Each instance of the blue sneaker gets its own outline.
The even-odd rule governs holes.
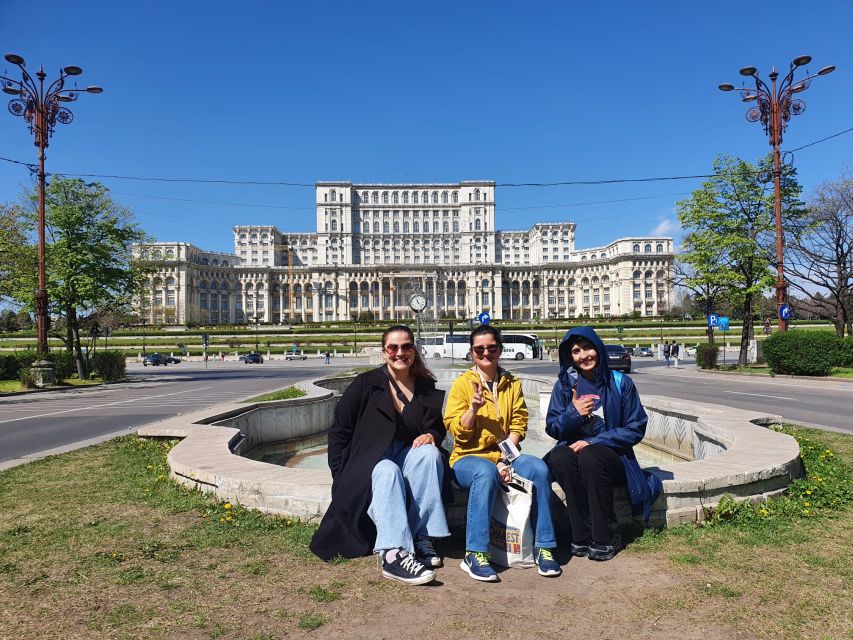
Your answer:
[[[461,563],[460,568],[468,573],[474,580],[489,582],[498,582],[499,579],[497,574],[490,564],[490,558],[488,554],[483,552],[470,552],[466,551]]]
[[[534,548],[534,559],[538,569],[538,573],[543,576],[550,577],[556,577],[562,574],[562,570],[559,564],[554,558],[551,550],[544,548]]]

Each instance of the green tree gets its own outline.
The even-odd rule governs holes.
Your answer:
[[[772,176],[772,160],[768,157],[755,165],[740,159],[720,155],[714,162],[714,175],[687,199],[678,203],[678,219],[687,232],[680,261],[688,266],[691,283],[698,288],[717,289],[739,308],[743,323],[740,345],[739,363],[745,366],[749,341],[753,334],[753,310],[757,301],[775,281],[775,206]],[[781,175],[783,221],[788,234],[797,233],[802,228],[805,211],[800,195],[801,191],[794,168],[785,165]]]
[[[62,318],[63,338],[67,349],[74,352],[78,374],[82,378],[86,375],[80,337],[82,323],[90,314],[126,309],[148,275],[146,265],[134,263],[131,259],[131,246],[146,239],[145,234],[133,221],[131,212],[112,201],[106,186],[77,179],[54,177],[46,191],[46,259],[47,283],[51,314]],[[37,275],[32,264],[18,264],[12,269],[9,286],[11,297],[26,308],[33,309]],[[37,194],[31,193],[22,207],[14,209],[16,227],[26,233],[23,254],[35,253],[32,248],[37,219]],[[10,250],[5,237],[0,239],[0,253]],[[32,258],[22,261],[32,263]]]

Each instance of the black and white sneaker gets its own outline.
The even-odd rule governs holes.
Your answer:
[[[418,560],[427,566],[435,568],[442,566],[442,559],[437,553],[430,538],[423,535],[423,537],[417,537],[414,542],[416,556]]]
[[[413,585],[427,584],[435,579],[435,572],[427,568],[412,555],[408,550],[400,548],[384,552],[380,557],[382,575],[387,578],[396,580]],[[389,561],[388,556],[393,554],[394,559]]]

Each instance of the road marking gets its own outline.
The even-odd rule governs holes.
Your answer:
[[[791,400],[793,402],[794,398],[769,395],[752,393],[732,391],[724,390],[724,393],[753,396],[769,398]]]
[[[0,424],[36,418],[46,417],[61,414],[89,409],[93,409],[116,405],[165,397],[194,392],[200,390],[214,388],[212,387],[201,388],[151,396],[147,396],[97,405],[92,405],[35,415],[26,416],[5,420],[0,420]]]

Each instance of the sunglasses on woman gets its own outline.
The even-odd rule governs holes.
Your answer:
[[[492,344],[494,345],[482,346],[475,346],[470,349],[477,355],[482,356],[486,351],[490,354],[495,354],[500,350],[500,346]]]
[[[386,353],[391,354],[396,354],[398,351],[403,352],[411,352],[414,348],[414,344],[410,342],[399,345],[393,344],[389,344],[385,345],[384,349]]]

